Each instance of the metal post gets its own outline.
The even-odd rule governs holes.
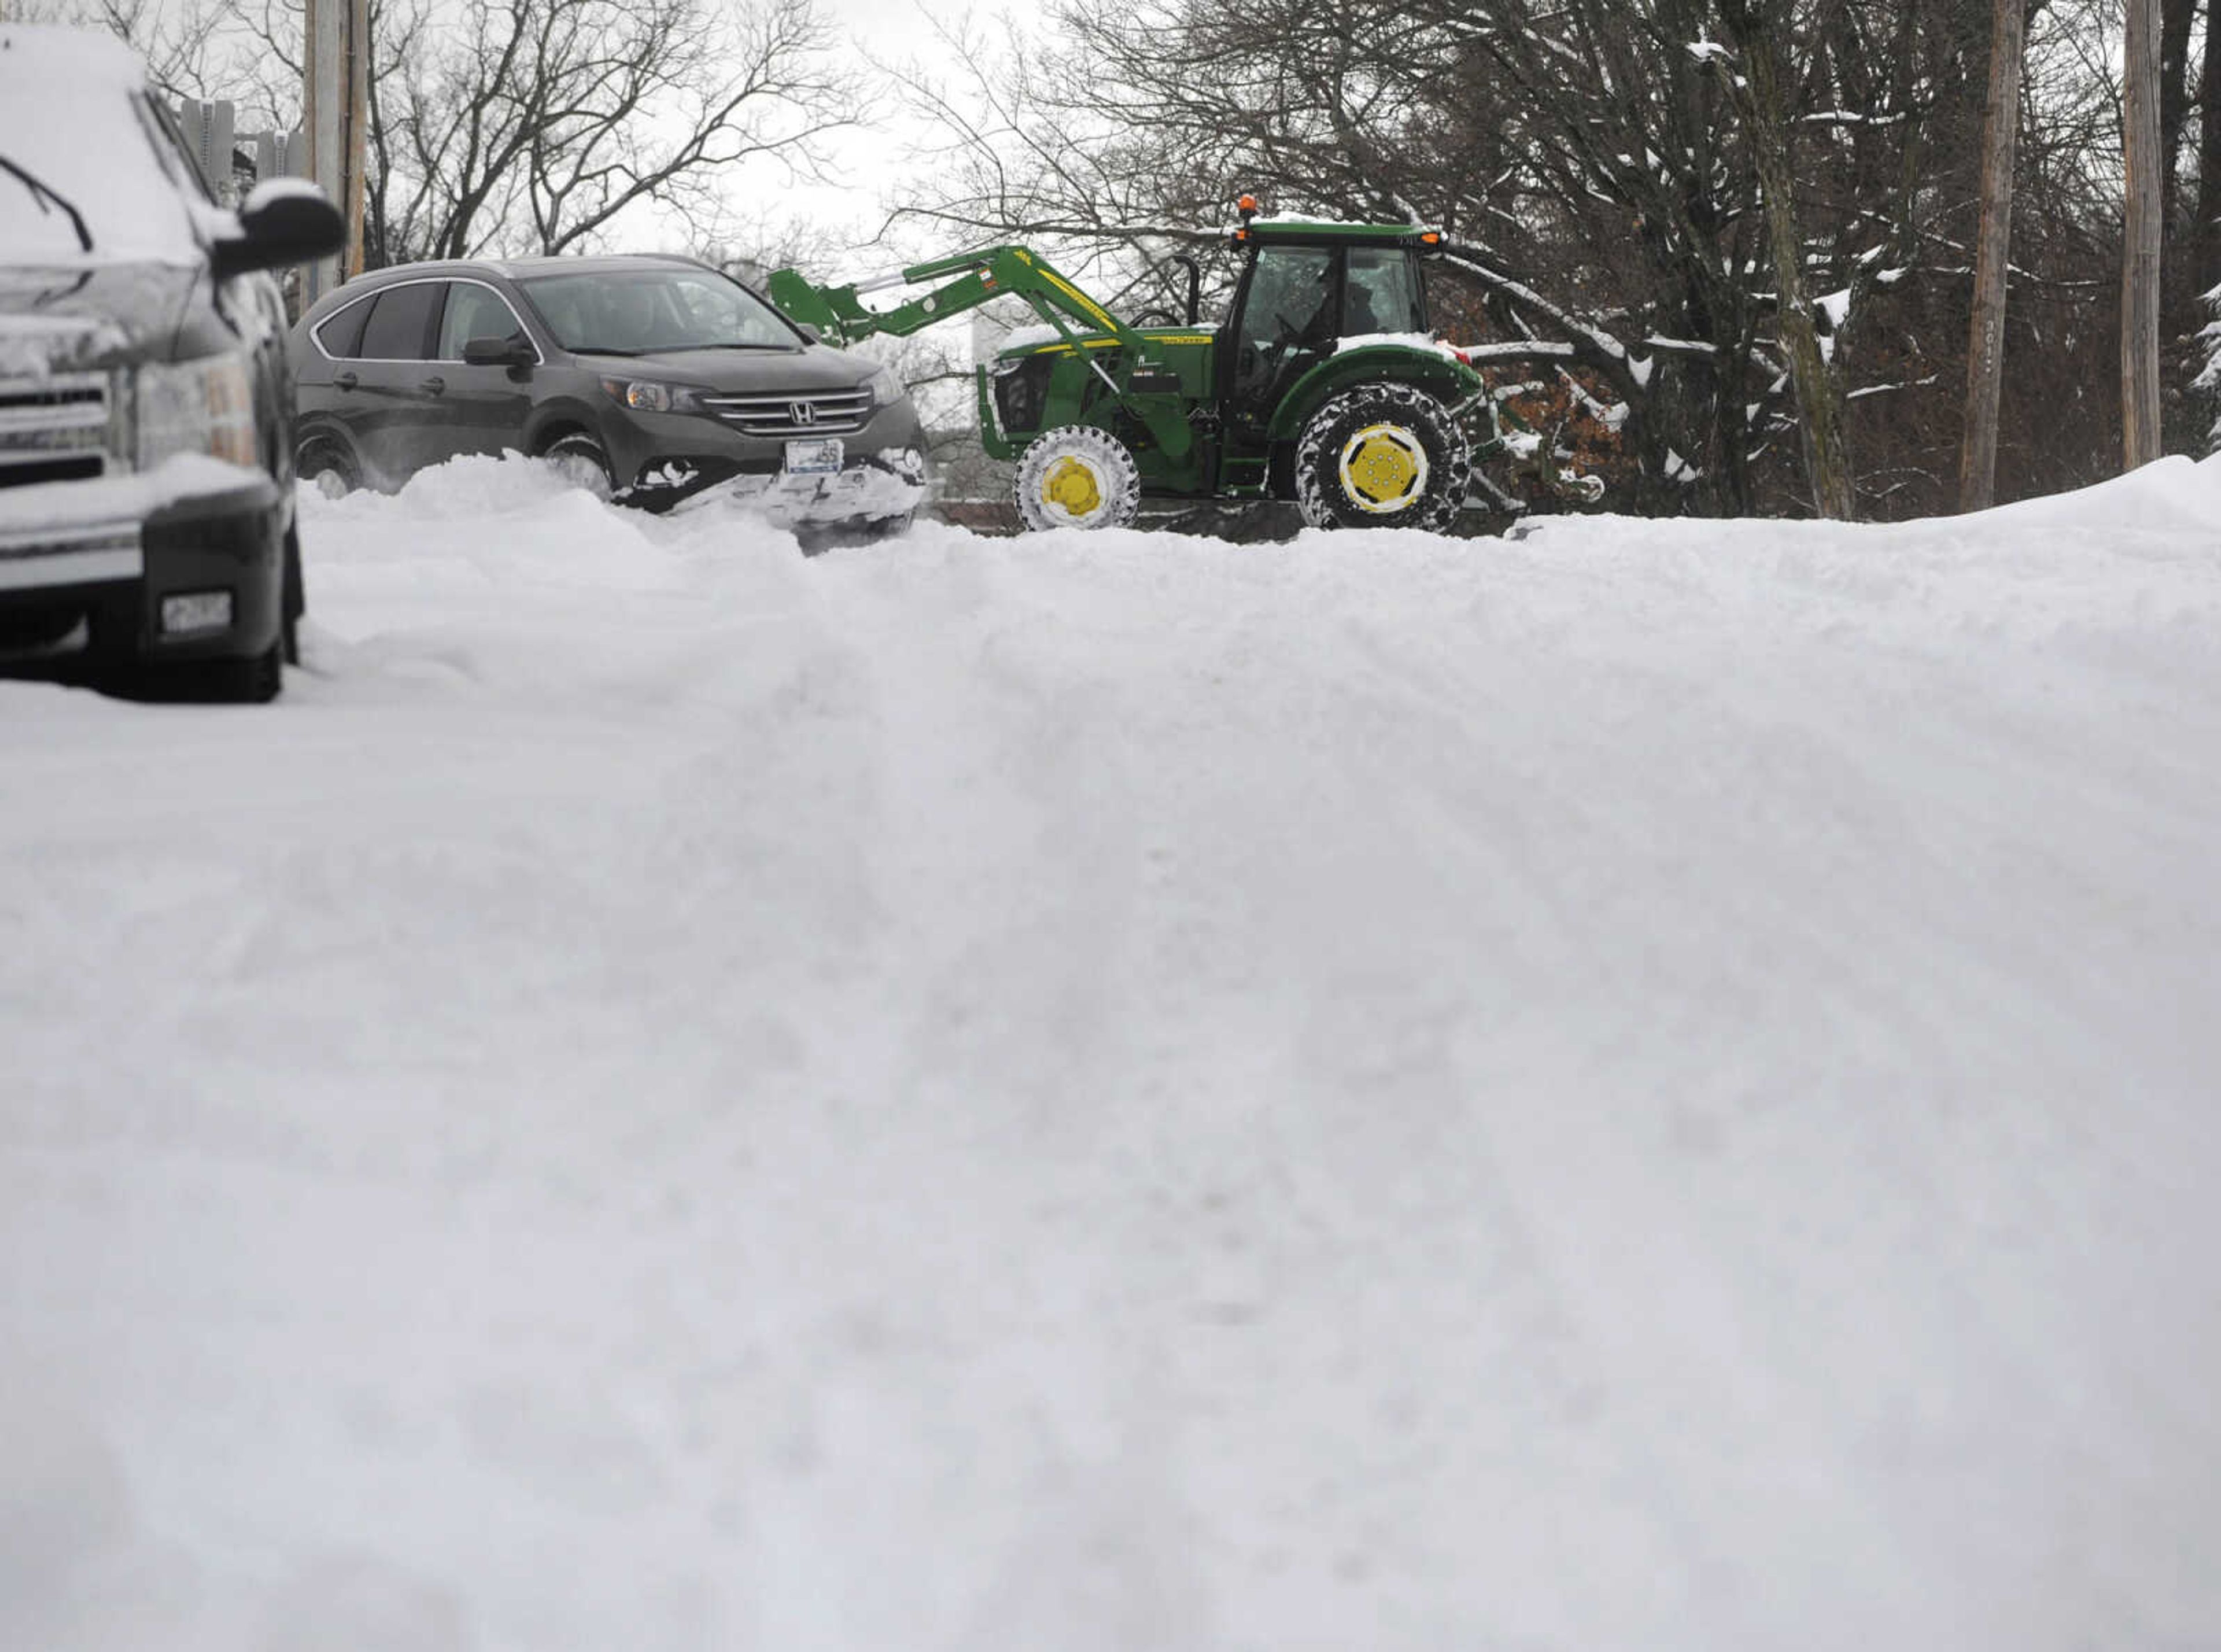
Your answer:
[[[206,186],[221,203],[236,205],[233,158],[235,138],[235,109],[231,102],[185,100],[179,104],[176,114]]]

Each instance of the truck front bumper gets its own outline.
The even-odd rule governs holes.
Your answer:
[[[209,460],[174,460],[144,475],[36,485],[0,495],[0,654],[85,649],[109,660],[178,660],[255,656],[267,651],[281,635],[287,501],[274,480],[261,472]]]

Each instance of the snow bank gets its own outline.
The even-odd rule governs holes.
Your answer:
[[[2221,825],[2221,466],[2163,465],[2093,495],[1905,529],[1567,521],[1511,545],[1333,534],[1265,549],[1125,533],[989,542],[946,529],[816,560],[727,512],[655,521],[611,512],[522,463],[439,470],[393,499],[306,500],[311,664],[268,712],[134,707],[27,684],[0,693],[0,1645],[196,1648],[1671,1648],[2193,1646],[2221,1624],[2221,1424],[2216,1421]]]

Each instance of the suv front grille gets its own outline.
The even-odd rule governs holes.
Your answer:
[[[861,428],[873,411],[873,399],[869,389],[860,386],[852,389],[704,396],[701,402],[724,422],[748,435],[764,437],[800,437],[846,435]]]
[[[109,412],[108,379],[103,373],[59,375],[41,379],[0,379],[0,487],[57,480],[101,477],[109,468]]]

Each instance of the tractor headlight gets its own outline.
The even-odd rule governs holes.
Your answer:
[[[696,387],[660,381],[607,378],[600,380],[605,393],[620,404],[638,410],[661,412],[694,412],[705,410],[700,400],[701,392]]]
[[[874,407],[887,407],[901,400],[906,395],[906,387],[889,366],[882,365],[875,368],[865,381],[864,387],[871,392]]]
[[[136,462],[141,470],[151,469],[175,454],[206,454],[246,466],[257,463],[256,430],[252,386],[246,356],[234,352],[176,364],[145,364],[135,372]]]

